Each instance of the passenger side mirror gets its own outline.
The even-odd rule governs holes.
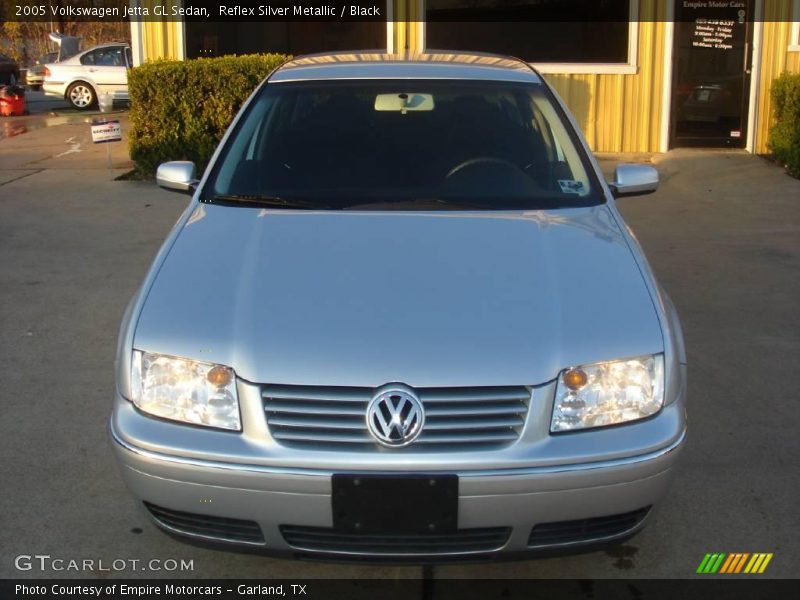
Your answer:
[[[157,184],[161,187],[169,190],[183,193],[192,194],[195,190],[198,182],[195,178],[195,166],[193,162],[189,161],[169,161],[158,166],[156,177]]]
[[[615,198],[648,194],[656,191],[659,184],[659,178],[658,171],[652,166],[640,164],[621,164],[616,167],[614,175],[614,181],[609,184]]]

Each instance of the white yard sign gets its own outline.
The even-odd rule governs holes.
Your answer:
[[[99,123],[93,123],[91,126],[92,139],[93,143],[102,143],[118,141],[122,141],[122,135],[120,122],[117,120],[111,120]]]

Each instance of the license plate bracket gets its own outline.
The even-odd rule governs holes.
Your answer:
[[[334,474],[332,478],[332,504],[334,529],[344,532],[369,534],[380,533],[416,534],[453,532],[457,529],[458,517],[458,476],[453,474],[438,475],[370,475]]]

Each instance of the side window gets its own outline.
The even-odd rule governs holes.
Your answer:
[[[111,47],[102,50],[97,64],[104,66],[125,66],[125,62],[123,54],[123,47]]]
[[[109,47],[107,48],[100,48],[88,53],[81,57],[81,63],[84,65],[107,66],[125,66],[126,64],[123,52],[123,47]]]
[[[96,51],[89,52],[81,56],[80,60],[81,64],[86,65],[93,65],[97,64],[97,55],[100,50],[94,50]]]

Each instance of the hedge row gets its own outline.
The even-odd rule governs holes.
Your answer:
[[[198,172],[202,172],[231,121],[243,103],[262,80],[288,57],[276,54],[264,54],[178,61],[161,60],[147,63],[131,70],[128,77],[130,100],[130,155],[142,173],[153,174],[160,163],[171,160],[190,160],[196,163]]]
[[[795,177],[800,177],[800,74],[785,73],[774,81],[771,92],[772,96],[774,115],[774,122],[769,132],[768,147],[774,158],[786,167],[787,171]]]

